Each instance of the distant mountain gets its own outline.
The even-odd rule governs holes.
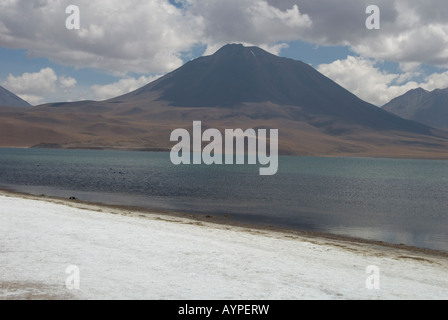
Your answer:
[[[383,109],[395,114],[405,119],[413,120],[427,125],[433,127],[448,130],[448,88],[444,89],[437,89],[431,92],[430,92],[418,87],[418,89],[411,90],[401,96],[394,99],[382,107]]]
[[[31,107],[31,105],[27,102],[4,88],[0,86],[0,106],[4,106],[23,107]]]
[[[360,99],[305,63],[273,55],[259,48],[232,44],[224,46],[214,54],[193,60],[176,70],[143,87],[125,95],[102,102],[90,101],[48,104],[26,109],[0,107],[0,146],[33,146],[63,148],[93,148],[151,150],[169,150],[174,144],[169,140],[172,130],[179,128],[191,130],[193,121],[200,120],[204,127],[223,129],[274,128],[279,129],[279,149],[282,154],[332,156],[350,156],[448,158],[448,133],[416,122],[403,119]]]

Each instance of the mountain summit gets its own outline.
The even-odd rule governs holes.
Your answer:
[[[31,105],[27,102],[4,88],[0,86],[0,106],[22,107],[31,107]]]
[[[187,63],[178,69],[151,83],[131,93],[111,100],[115,102],[167,101],[169,105],[178,107],[205,108],[221,107],[234,108],[248,103],[263,104],[270,103],[278,106],[278,110],[274,110],[271,116],[276,118],[281,111],[282,106],[293,106],[301,108],[295,112],[296,121],[311,115],[328,116],[335,120],[364,126],[375,129],[402,130],[421,133],[428,133],[427,128],[418,124],[404,120],[360,99],[304,62],[276,56],[256,47],[245,47],[240,44],[230,44],[221,48],[213,55],[201,57]]]
[[[431,92],[425,90],[421,88],[419,88],[409,91],[403,95],[392,100],[382,108],[403,118],[416,121],[432,127],[448,130],[448,88],[444,89],[437,89]]]
[[[126,96],[139,96],[149,92],[160,92],[159,100],[168,101],[174,106],[195,107],[232,107],[245,103],[257,103],[270,102],[281,105],[307,106],[318,105],[325,109],[331,110],[329,105],[334,105],[336,100],[343,98],[355,99],[355,97],[305,63],[273,55],[257,47],[245,47],[240,44],[230,44],[221,48],[214,55],[201,57],[187,63],[183,66],[152,83]],[[347,96],[338,98],[338,94]]]
[[[272,102],[278,104],[297,104],[310,96],[299,94],[309,86],[304,84],[307,80],[306,69],[310,67],[300,62],[295,62],[292,71],[290,64],[294,61],[275,56],[257,47],[245,47],[241,45],[232,44],[225,46],[212,55],[199,58],[189,62],[182,67],[153,83],[137,91],[136,95],[146,91],[161,91],[160,100],[169,101],[172,105],[190,107],[232,107],[247,102]],[[302,79],[296,75],[303,75]]]

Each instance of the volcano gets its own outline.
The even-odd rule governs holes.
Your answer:
[[[341,121],[376,129],[385,129],[402,130],[423,133],[429,133],[428,128],[412,122],[406,121],[360,99],[304,62],[275,56],[257,47],[245,47],[239,44],[228,44],[212,55],[199,58],[188,63],[182,67],[152,83],[129,94],[110,100],[114,102],[150,101],[157,95],[156,101],[167,101],[171,106],[186,107],[199,107],[203,108],[216,107],[234,108],[247,103],[258,104],[270,103],[280,106],[299,106],[304,114],[329,116],[337,118]]]
[[[173,145],[169,140],[171,131],[177,128],[191,129],[192,121],[202,121],[203,126],[220,129],[253,128],[279,129],[279,151],[284,154],[301,155],[448,158],[448,133],[413,121],[403,119],[360,99],[304,62],[275,56],[257,47],[247,47],[237,44],[231,44],[223,47],[212,55],[198,58],[151,83],[130,93],[105,101],[87,101],[47,104],[18,112],[9,108],[0,108],[0,138],[7,125],[17,136],[13,138],[15,145],[69,148],[95,148],[149,150],[169,150]],[[7,146],[9,142],[0,139],[0,145]],[[26,130],[32,134],[22,134]]]

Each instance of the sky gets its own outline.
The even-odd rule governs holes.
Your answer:
[[[448,86],[448,4],[438,0],[225,0],[0,0],[0,85],[34,105],[50,102],[108,99],[134,90],[198,57],[211,54],[227,43],[239,43],[258,46],[274,54],[308,63],[325,75],[368,102],[380,106],[412,89],[420,87],[430,91]],[[371,4],[379,8],[379,29],[367,29],[366,22],[373,13],[365,10]],[[73,23],[71,12],[65,13],[70,4],[79,7],[80,29],[66,28],[67,19]]]

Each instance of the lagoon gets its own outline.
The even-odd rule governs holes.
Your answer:
[[[332,158],[279,156],[278,174],[271,176],[260,176],[258,166],[244,165],[185,165],[175,166],[170,162],[170,153],[89,150],[10,149],[0,149],[0,187],[20,192],[62,197],[75,197],[79,200],[196,214],[218,216],[256,225],[320,232],[448,251],[448,161],[362,158]]]

